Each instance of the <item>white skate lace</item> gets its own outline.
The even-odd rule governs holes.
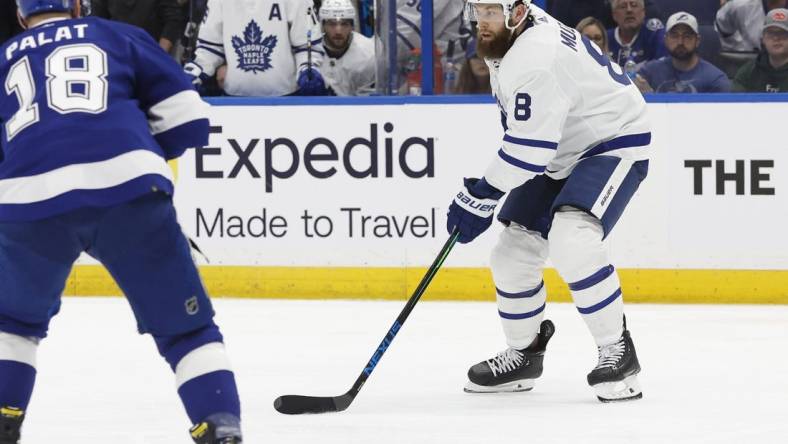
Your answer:
[[[599,360],[596,368],[613,367],[619,362],[624,353],[625,349],[624,339],[622,339],[617,342],[612,344],[603,346],[598,348]]]
[[[487,361],[486,361],[492,372],[493,376],[514,370],[523,362],[524,354],[513,348],[510,348],[499,353],[493,358]]]

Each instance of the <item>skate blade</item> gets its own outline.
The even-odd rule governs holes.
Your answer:
[[[608,383],[603,383],[593,386],[599,401],[606,403],[613,402],[620,402],[641,399],[643,395],[636,375],[632,375],[620,381]]]
[[[532,390],[535,384],[533,379],[524,379],[494,386],[484,386],[475,384],[469,381],[464,388],[465,393],[500,393],[523,392]]]

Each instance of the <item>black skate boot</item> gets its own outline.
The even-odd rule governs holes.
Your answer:
[[[599,358],[597,366],[587,376],[588,383],[593,387],[600,401],[605,402],[628,401],[642,398],[642,393],[636,376],[641,370],[630,334],[625,323],[622,337],[615,343],[598,348]]]
[[[468,372],[469,381],[463,391],[473,393],[518,392],[531,390],[534,385],[534,380],[542,375],[544,353],[548,342],[556,330],[551,320],[543,320],[540,326],[540,330],[536,339],[536,343],[525,349],[519,350],[510,348],[500,353],[492,359],[478,363],[470,368]]]
[[[240,428],[240,421],[233,415],[221,413],[209,416],[206,420],[195,425],[189,430],[192,438],[196,444],[242,444]]]
[[[24,412],[20,409],[12,407],[0,407],[0,444],[18,444],[20,438],[21,426],[25,416]]]

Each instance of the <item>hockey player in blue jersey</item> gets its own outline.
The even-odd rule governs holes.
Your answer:
[[[17,443],[35,382],[37,344],[46,336],[50,320],[58,311],[66,279],[75,260],[84,251],[104,264],[128,299],[141,333],[150,333],[159,351],[174,371],[179,396],[192,423],[191,434],[197,444],[232,444],[241,442],[240,405],[234,378],[212,308],[190,254],[189,245],[178,224],[172,202],[173,180],[166,160],[178,157],[188,148],[208,143],[207,107],[180,68],[142,29],[93,17],[79,18],[76,0],[17,0],[19,16],[27,30],[4,43],[0,52],[0,77],[6,84],[0,102],[0,444]]]

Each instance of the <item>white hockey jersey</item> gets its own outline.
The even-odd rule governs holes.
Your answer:
[[[354,31],[347,51],[338,58],[334,58],[327,54],[321,70],[326,81],[326,85],[332,89],[337,96],[353,96],[371,93],[374,86],[376,74],[375,46],[374,40]]]
[[[620,67],[608,59],[597,46],[573,29],[562,24],[532,4],[531,11],[535,19],[518,38],[502,59],[486,61],[490,67],[492,90],[501,111],[504,134],[501,148],[485,173],[487,182],[503,191],[508,191],[543,173],[555,179],[566,178],[580,159],[601,154],[638,161],[648,159],[651,137],[645,102],[641,94]]]
[[[463,27],[463,20],[464,0],[434,0],[433,5],[434,16],[433,23],[435,42],[444,57],[448,55],[452,60],[457,61],[465,57],[465,53],[460,44],[460,38],[464,35],[470,36],[470,30]],[[397,0],[397,25],[398,59],[401,67],[412,49],[421,47],[421,0]]]
[[[226,62],[227,70],[224,89],[227,94],[237,96],[280,96],[295,92],[297,88],[296,82],[298,73],[307,66],[310,52],[312,65],[318,69],[323,57],[322,34],[311,0],[209,0],[206,19],[200,28],[194,62],[209,76],[214,75],[216,68]],[[308,44],[308,34],[311,38],[311,51]]]

